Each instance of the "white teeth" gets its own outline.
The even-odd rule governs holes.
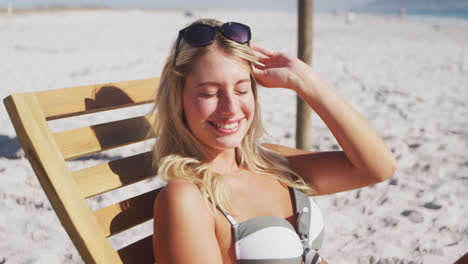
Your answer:
[[[212,122],[213,125],[219,128],[228,129],[232,129],[238,126],[238,122],[233,123],[229,124],[220,124]]]

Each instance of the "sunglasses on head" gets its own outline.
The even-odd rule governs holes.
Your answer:
[[[241,44],[244,44],[249,42],[251,38],[251,34],[250,27],[246,25],[240,23],[234,22],[227,22],[220,26],[212,26],[205,24],[194,24],[187,27],[179,31],[173,64],[174,68],[176,65],[176,59],[178,54],[180,41],[182,37],[189,45],[196,47],[201,47],[209,45],[213,43],[217,30],[225,37]]]

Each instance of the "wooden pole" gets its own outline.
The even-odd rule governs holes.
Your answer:
[[[312,48],[313,14],[313,0],[298,0],[298,57],[303,61],[309,65],[312,65]],[[309,150],[311,146],[311,135],[310,131],[311,121],[311,109],[298,95],[297,100],[296,136],[296,148]]]
[[[12,0],[8,0],[7,9],[8,19],[11,19],[13,15],[13,11]]]

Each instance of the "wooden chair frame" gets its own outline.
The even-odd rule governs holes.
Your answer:
[[[107,238],[153,218],[153,203],[159,189],[151,191],[93,212],[88,205],[85,199],[156,176],[156,171],[152,166],[152,153],[148,152],[124,158],[77,171],[70,171],[65,161],[149,139],[148,132],[154,119],[152,115],[143,116],[75,129],[62,132],[52,133],[48,125],[48,121],[143,104],[151,103],[159,81],[158,78],[140,80],[26,93],[13,94],[5,98],[4,102],[26,156],[57,215],[85,263],[154,263],[152,248],[152,235],[138,241],[119,250],[114,250]]]

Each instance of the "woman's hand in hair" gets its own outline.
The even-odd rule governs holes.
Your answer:
[[[330,130],[343,150],[313,153],[306,153],[292,149],[286,150],[280,147],[277,151],[288,159],[290,168],[298,174],[320,195],[330,194],[359,188],[383,181],[391,177],[397,168],[397,162],[391,151],[385,144],[382,139],[361,115],[329,86],[312,68],[295,57],[267,49],[257,45],[252,45],[252,49],[257,52],[261,65],[255,64],[253,70],[258,82],[265,87],[283,87],[293,89],[315,112],[324,122]]]
[[[259,58],[258,63],[253,65],[253,72],[256,79],[259,84],[265,87],[279,87],[291,89],[296,91],[305,85],[302,77],[310,75],[312,68],[297,58],[293,56],[266,48],[257,44],[252,43],[251,47]]]

